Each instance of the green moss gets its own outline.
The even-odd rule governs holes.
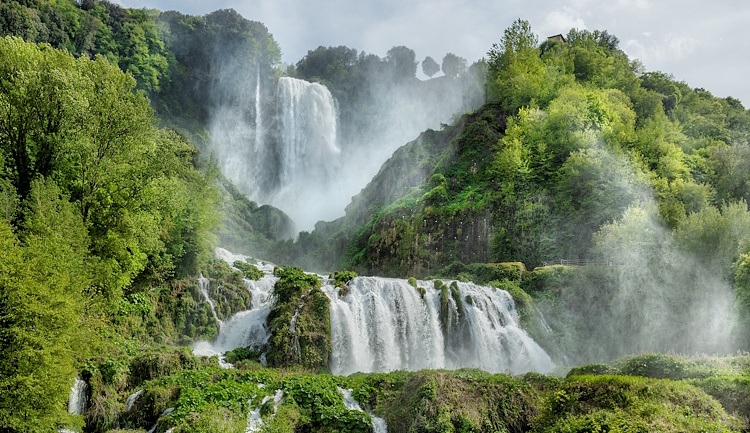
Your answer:
[[[243,281],[245,270],[252,277],[258,276],[253,274],[253,267],[262,277],[262,272],[258,270],[254,266],[247,264],[243,266],[241,261],[235,262],[244,269],[240,271],[235,271],[225,262],[221,260],[213,260],[203,272],[204,276],[209,279],[210,283],[208,293],[210,298],[214,301],[216,314],[220,320],[226,320],[238,312],[243,311],[251,307],[251,300],[250,295]],[[203,302],[203,299],[198,295],[197,299]],[[197,334],[201,335],[200,329]],[[195,325],[198,328],[202,325]],[[204,339],[209,337],[204,335]]]
[[[689,432],[735,430],[742,425],[730,416],[718,403],[704,392],[689,384],[665,380],[618,376],[573,376],[562,383],[559,389],[551,391],[536,423],[536,429],[558,431],[599,431],[606,428],[628,431],[654,431]]]
[[[574,282],[576,277],[581,271],[577,268],[560,265],[539,267],[524,276],[521,282],[521,287],[528,293],[533,295],[548,290],[553,290],[563,288],[569,286]]]
[[[154,348],[146,352],[136,355],[131,362],[129,367],[130,375],[130,385],[135,387],[146,381],[152,380],[162,376],[170,375],[178,373],[184,370],[193,370],[199,368],[200,362],[192,353],[188,348],[173,349],[163,348]]]
[[[672,355],[654,353],[631,356],[617,360],[613,364],[619,374],[626,375],[677,380],[688,378],[703,378],[711,376],[715,374],[714,370],[707,366],[685,358]]]
[[[591,364],[583,366],[573,368],[568,372],[567,377],[583,375],[609,375],[617,373],[617,369],[609,365],[605,364]]]
[[[350,271],[336,271],[333,275],[335,286],[339,287],[347,284],[358,276],[356,272]]]
[[[450,285],[450,294],[455,304],[459,314],[459,318],[462,318],[464,314],[463,309],[463,301],[461,297],[461,294],[456,281],[453,281]]]
[[[442,328],[444,333],[451,327],[452,317],[452,311],[450,305],[450,298],[451,294],[449,287],[444,284],[441,280],[434,280],[434,288],[439,291],[440,316]]]
[[[367,413],[346,410],[337,387],[349,389],[362,406],[369,405],[374,413],[386,419],[390,431],[518,432],[527,431],[665,431],[670,432],[739,431],[744,425],[729,415],[713,396],[740,415],[746,413],[748,379],[736,380],[727,376],[678,381],[628,376],[573,374],[564,380],[536,373],[528,373],[518,378],[471,369],[452,371],[432,371],[359,374],[343,377],[270,369],[226,370],[211,366],[165,376],[143,383],[145,392],[125,419],[133,426],[150,426],[166,407],[174,407],[175,411],[164,424],[164,428],[175,427],[175,431],[192,431],[203,420],[212,420],[231,429],[238,418],[246,421],[249,399],[254,410],[266,396],[283,389],[285,402],[278,406],[273,417],[273,402],[263,409],[265,430],[274,431],[370,432],[372,427]],[[605,370],[600,366],[581,367],[579,373]],[[716,364],[710,361],[696,364]]]
[[[712,377],[688,380],[688,382],[701,389],[721,403],[728,413],[734,414],[747,423],[750,421],[750,376],[746,374],[736,375],[725,375],[723,374]]]
[[[246,279],[254,280],[258,280],[266,274],[262,271],[252,264],[237,260],[233,264],[233,266],[241,271]]]
[[[267,359],[271,366],[287,366],[300,365],[314,369],[323,369],[327,368],[329,354],[331,349],[329,299],[320,289],[321,283],[317,276],[305,273],[299,268],[284,267],[275,269],[275,274],[280,277],[274,288],[275,301],[268,318],[271,334]],[[295,330],[291,326],[291,322],[296,313]]]
[[[388,424],[389,431],[436,431],[447,432],[528,431],[537,412],[537,403],[536,392],[524,382],[515,380],[503,375],[494,375],[472,370],[461,370],[454,372],[423,372],[413,373],[403,385],[397,385],[395,394],[382,403]]]
[[[248,347],[239,347],[235,349],[227,352],[226,351],[225,357],[226,361],[232,364],[247,360],[251,360],[258,361],[261,353]]]
[[[465,264],[455,260],[454,262],[438,271],[438,275],[445,278],[456,278],[462,282],[472,281],[478,284],[486,284],[492,281],[498,281],[507,280],[519,282],[527,273],[525,265],[520,262],[488,263],[479,263]]]

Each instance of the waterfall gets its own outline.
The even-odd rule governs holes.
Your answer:
[[[254,142],[255,151],[257,152],[261,149],[263,140],[262,119],[261,112],[261,99],[260,76],[260,66],[258,66],[256,74],[255,104],[255,144]]]
[[[337,387],[338,391],[344,398],[344,403],[348,410],[353,410],[363,412],[362,408],[357,401],[351,395],[352,389],[345,389]],[[373,424],[373,433],[387,433],[387,426],[385,420],[372,414],[368,412],[368,414],[372,420]]]
[[[130,411],[134,405],[137,399],[144,393],[143,389],[140,390],[132,394],[127,398],[126,403],[126,411]]]
[[[80,378],[76,378],[75,382],[71,389],[69,396],[68,409],[68,413],[76,415],[82,415],[86,409],[87,403],[88,384]]]
[[[521,329],[512,297],[507,292],[470,283],[457,283],[460,305],[452,296],[449,300],[448,316],[441,320],[440,291],[433,289],[431,282],[419,282],[420,287],[428,287],[423,300],[417,291],[404,280],[364,277],[359,277],[350,282],[348,295],[340,297],[336,288],[330,285],[323,288],[330,299],[332,350],[330,361],[331,373],[344,376],[356,372],[385,372],[395,370],[478,368],[491,372],[508,372],[517,374],[529,371],[548,372],[555,367],[547,353]]]
[[[171,407],[165,410],[165,411],[161,413],[153,427],[147,432],[150,433],[155,433],[156,430],[158,426],[160,420],[165,417],[168,416],[174,412],[175,408]],[[171,428],[164,433],[170,433],[174,430]]]
[[[265,396],[261,403],[257,408],[250,412],[248,416],[247,427],[245,431],[246,433],[250,433],[259,432],[263,424],[261,413],[261,410],[265,403],[271,399],[271,396]],[[274,404],[274,411],[272,415],[274,415],[278,406],[283,400],[283,390],[277,390],[273,398]],[[248,400],[248,404],[252,403]]]
[[[223,322],[218,318],[213,300],[209,297],[210,281],[206,278],[201,273],[198,280],[199,286],[200,291],[204,299],[204,301],[210,305],[211,311],[214,318],[217,322],[220,330]]]
[[[220,329],[219,333],[214,342],[200,342],[193,346],[193,352],[199,356],[208,356],[219,355],[225,352],[240,347],[252,346],[261,347],[267,343],[270,335],[266,325],[266,320],[272,306],[272,294],[273,288],[278,278],[271,275],[267,275],[258,281],[244,280],[246,286],[251,295],[252,303],[251,309],[239,312],[226,321]]]
[[[337,115],[334,100],[328,89],[322,85],[288,77],[279,78],[277,90],[277,112],[279,127],[279,139],[276,165],[269,167],[278,174],[279,187],[270,197],[270,203],[287,213],[301,229],[310,230],[319,219],[332,219],[339,216],[350,195],[340,198],[337,187],[339,180],[336,175],[339,170],[341,150],[337,142]],[[340,209],[332,209],[331,200],[342,201]]]
[[[340,151],[336,141],[336,128],[337,118],[333,97],[326,87],[322,85],[288,77],[281,77],[278,83],[277,95],[279,107],[279,118],[281,125],[281,165],[279,169],[283,180],[294,184],[301,175],[311,169],[320,174],[333,174],[326,166],[331,155],[338,155]]]
[[[423,296],[405,280],[373,277],[357,277],[348,284],[349,292],[344,296],[339,296],[339,289],[329,281],[321,288],[330,300],[330,323],[332,348],[329,361],[331,374],[346,375],[356,372],[383,372],[402,370],[478,368],[490,372],[519,374],[530,371],[549,372],[555,367],[549,356],[520,326],[513,299],[508,292],[471,283],[452,282],[452,289],[443,289],[451,295],[441,303],[441,291],[435,289],[433,281],[418,281],[418,286],[427,288]],[[262,268],[266,275],[258,281],[244,280],[252,298],[252,309],[237,313],[223,324],[215,341],[197,343],[193,348],[195,355],[212,356],[240,347],[253,346],[259,349],[269,342],[270,334],[266,322],[273,303],[273,288],[279,278],[272,275],[273,264],[264,264]],[[216,255],[229,263],[248,259],[217,248]],[[294,332],[297,313],[289,325]]]
[[[278,278],[272,275],[274,264],[267,263],[259,267],[267,275],[256,281],[245,279],[244,283],[251,296],[252,305],[250,309],[237,313],[223,323],[214,342],[198,342],[193,345],[193,353],[198,356],[211,356],[218,355],[223,362],[222,353],[239,347],[254,346],[260,348],[268,342],[270,334],[266,324],[266,320],[272,306],[273,300],[272,295],[274,286]],[[246,261],[247,257],[235,254],[220,248],[216,248],[216,256],[230,264],[237,260]]]
[[[294,342],[290,349],[293,353],[290,353],[297,361],[301,363],[301,347],[299,341],[299,337],[296,332],[296,322],[299,316],[300,309],[304,307],[304,299],[296,309],[294,314],[290,322],[290,332],[292,333]]]

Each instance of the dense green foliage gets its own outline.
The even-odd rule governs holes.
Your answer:
[[[209,256],[219,220],[217,192],[213,186],[214,173],[209,169],[204,176],[193,164],[195,149],[175,134],[157,128],[147,98],[134,91],[135,80],[102,57],[77,59],[65,52],[7,37],[0,40],[0,118],[0,182],[5,203],[3,225],[4,252],[2,282],[3,358],[3,427],[12,431],[41,431],[67,419],[65,403],[76,365],[92,352],[97,329],[151,313],[151,288],[170,284],[171,279],[195,276]]]
[[[243,273],[244,278],[252,280],[257,280],[263,277],[264,273],[254,265],[238,260],[233,263],[233,266],[238,269]]]
[[[605,32],[571,31],[565,44],[546,42],[539,46],[527,23],[520,21],[507,30],[502,42],[490,51],[488,65],[491,103],[443,131],[425,134],[402,153],[418,154],[424,147],[433,150],[431,159],[411,160],[408,173],[399,168],[407,155],[396,154],[347,210],[347,216],[333,227],[319,227],[324,237],[345,235],[348,245],[333,262],[352,267],[361,272],[395,275],[428,275],[456,260],[466,263],[515,260],[532,267],[554,258],[574,259],[595,257],[593,235],[608,223],[618,220],[629,206],[645,206],[653,197],[657,204],[657,219],[674,231],[693,221],[692,230],[702,230],[697,216],[726,205],[738,206],[746,203],[742,183],[747,176],[743,163],[729,163],[730,155],[741,156],[750,127],[750,115],[736,100],[715,98],[702,89],[692,89],[660,73],[643,73],[617,47],[617,39]],[[388,192],[401,180],[406,187],[383,199],[372,196],[376,190]],[[419,190],[409,189],[411,172],[422,174]],[[738,253],[723,256],[720,267],[729,270]],[[700,253],[695,247],[688,253]]]
[[[746,427],[746,405],[735,397],[749,364],[746,356],[691,359],[660,355],[643,355],[619,360],[611,366],[588,366],[572,372],[564,379],[531,373],[517,378],[474,370],[403,372],[360,374],[342,377],[268,369],[224,370],[172,356],[160,361],[148,361],[161,375],[143,372],[142,378],[154,377],[140,385],[144,391],[127,413],[121,405],[111,413],[121,424],[136,428],[151,427],[166,407],[174,407],[174,412],[159,421],[160,429],[174,428],[174,431],[209,432],[221,425],[225,431],[244,431],[250,411],[257,410],[262,420],[262,431],[371,432],[371,420],[367,413],[346,409],[341,390],[349,390],[359,404],[386,420],[389,431],[464,432],[506,431],[510,432],[585,431],[660,431],[669,432],[740,431]],[[282,391],[282,400],[276,404],[271,397]],[[119,392],[120,405],[128,392]]]
[[[564,43],[547,41],[540,44],[527,22],[518,20],[488,54],[488,104],[438,131],[428,131],[396,152],[367,187],[349,204],[345,218],[321,225],[298,242],[300,257],[289,257],[309,267],[355,269],[359,274],[433,276],[506,284],[522,300],[532,300],[534,308],[524,313],[527,325],[545,318],[550,331],[531,331],[556,358],[564,354],[570,362],[603,362],[637,351],[723,352],[748,346],[748,254],[750,228],[746,186],[746,151],[750,129],[750,113],[734,98],[717,98],[701,88],[693,89],[661,72],[646,72],[619,49],[617,38],[605,32],[571,30]],[[517,262],[536,272],[506,275],[492,263]],[[567,268],[543,267],[556,262],[592,265]],[[739,314],[733,315],[735,298]]]

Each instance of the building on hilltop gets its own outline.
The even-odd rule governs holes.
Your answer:
[[[561,34],[557,34],[557,35],[547,37],[548,41],[561,42],[566,42],[566,41],[565,37]]]

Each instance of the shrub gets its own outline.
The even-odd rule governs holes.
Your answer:
[[[246,279],[254,280],[258,280],[264,276],[264,272],[259,269],[255,266],[251,264],[237,260],[239,261],[234,261],[233,266],[241,271]]]

